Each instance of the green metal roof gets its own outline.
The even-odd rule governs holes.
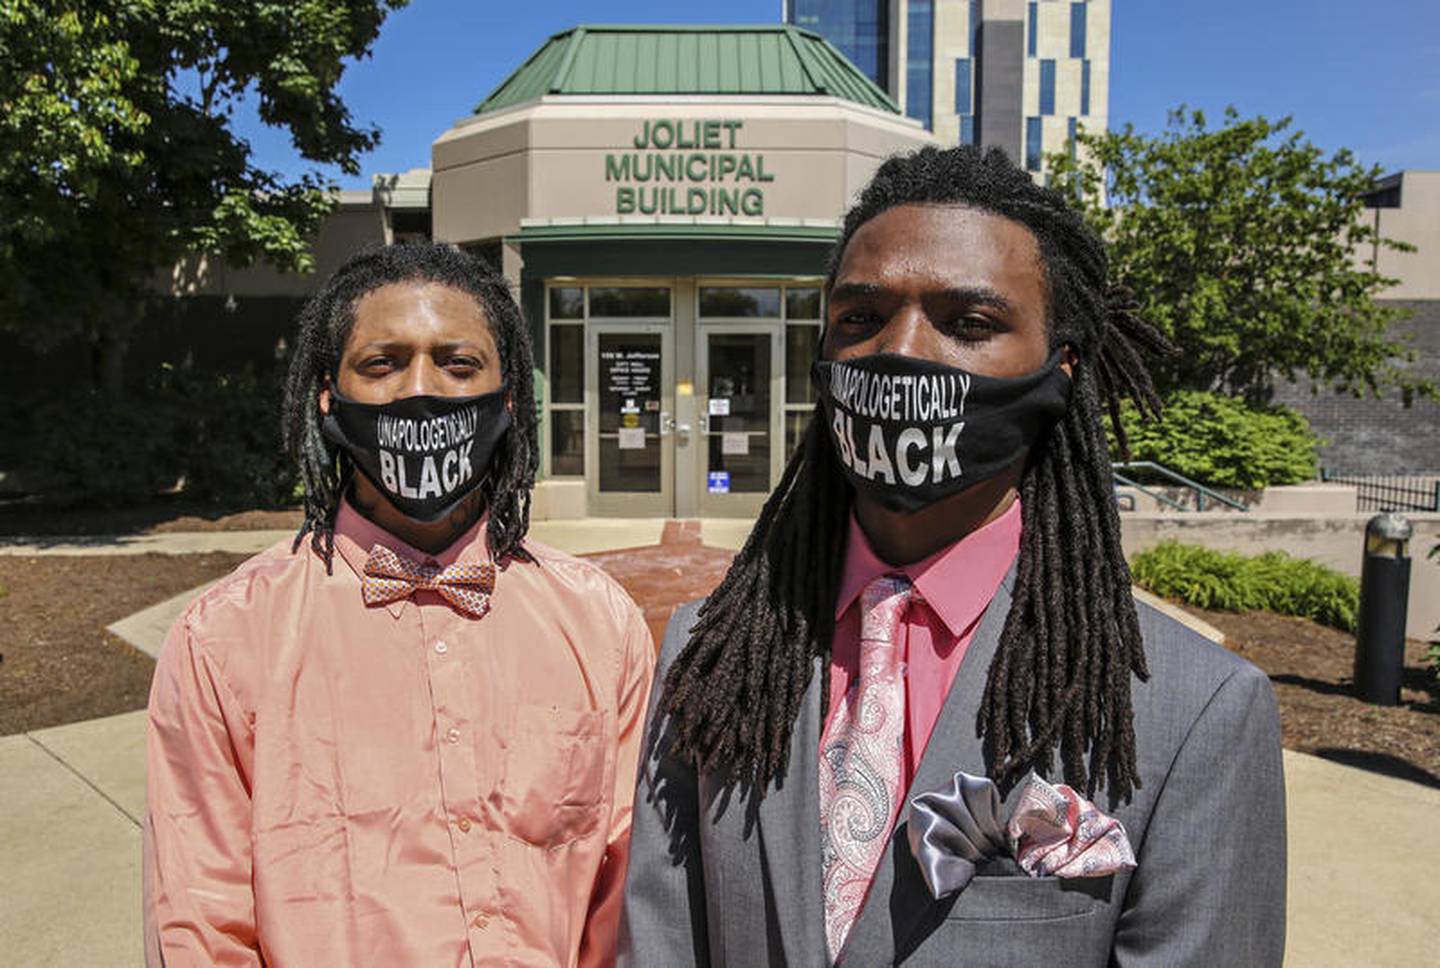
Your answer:
[[[575,95],[784,95],[833,96],[898,114],[897,105],[834,47],[817,34],[788,25],[700,26],[686,25],[582,25],[554,35],[511,74],[475,110],[483,114],[550,94]]]

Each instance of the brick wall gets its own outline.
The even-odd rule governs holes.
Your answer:
[[[1308,418],[1317,434],[1328,442],[1320,451],[1320,465],[1333,474],[1405,474],[1440,470],[1440,404],[1423,400],[1406,409],[1395,391],[1380,399],[1360,399],[1323,390],[1312,396],[1308,382],[1282,384],[1276,395],[1275,402],[1293,406]],[[1440,300],[1395,301],[1388,304],[1411,309],[1411,317],[1392,326],[1393,335],[1409,339],[1419,358],[1409,366],[1411,370],[1440,384]]]

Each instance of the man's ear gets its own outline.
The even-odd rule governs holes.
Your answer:
[[[322,415],[328,416],[331,408],[331,393],[330,380],[327,374],[324,384],[317,397],[317,402]]]
[[[1074,374],[1073,372],[1080,362],[1080,357],[1074,347],[1068,344],[1063,345],[1064,355],[1060,367],[1065,373],[1073,379]]]
[[[513,396],[511,391],[507,390],[505,401],[505,407],[507,412],[513,415],[514,411]]]

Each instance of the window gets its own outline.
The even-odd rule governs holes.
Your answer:
[[[817,399],[809,373],[818,351],[821,336],[822,300],[820,287],[788,287],[785,296],[785,383],[784,406],[784,444],[787,457],[800,445]]]
[[[780,289],[776,287],[757,288],[711,287],[702,286],[699,290],[699,317],[704,318],[776,318],[780,317]]]
[[[584,403],[584,361],[583,356],[584,330],[582,325],[551,325],[549,342],[549,390],[552,403]]]
[[[579,287],[556,287],[549,290],[549,318],[553,320],[565,319],[570,320],[583,320],[584,312],[583,289]]]
[[[589,291],[589,313],[591,317],[620,318],[662,317],[668,319],[670,315],[670,289],[666,287],[592,287]]]
[[[1025,154],[1027,171],[1040,171],[1043,153],[1042,136],[1042,119],[1038,117],[1028,117],[1026,121]]]
[[[1067,119],[1067,145],[1069,154],[1072,159],[1075,157],[1076,151],[1077,121],[1073,116]]]
[[[962,115],[972,113],[972,61],[968,58],[956,58],[955,63],[955,113]]]
[[[1027,30],[1027,57],[1036,57],[1038,29],[1038,4],[1032,0],[1028,5]]]
[[[975,133],[974,115],[970,114],[964,114],[960,116],[960,136],[959,140],[961,144],[976,144]]]
[[[1039,102],[1041,115],[1053,115],[1055,111],[1056,61],[1050,59],[1040,60],[1040,81]]]
[[[888,56],[890,35],[889,0],[788,0],[784,14],[786,22],[811,30],[822,35],[880,87],[890,93]]]
[[[580,286],[557,286],[549,288],[546,301],[547,321],[547,360],[546,401],[548,475],[553,476],[583,476],[585,471],[584,352],[585,291]]]
[[[1091,73],[1089,60],[1082,61],[1081,88],[1081,106],[1080,111],[1081,115],[1088,115],[1091,113],[1090,104],[1090,83]]]
[[[1086,54],[1086,21],[1088,4],[1084,2],[1076,2],[1071,4],[1070,9],[1071,16],[1070,23],[1070,47],[1069,56],[1073,58],[1084,58]]]
[[[927,131],[933,128],[932,82],[933,22],[933,0],[909,0],[907,26],[906,111],[909,116],[921,121]]]
[[[821,317],[821,292],[819,287],[813,288],[787,288],[785,299],[785,315],[788,320],[810,320],[819,321]]]
[[[982,20],[981,7],[979,0],[969,0],[969,53],[972,58],[976,55],[978,48],[978,33],[980,29]]]

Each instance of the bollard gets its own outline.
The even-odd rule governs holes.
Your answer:
[[[1380,705],[1398,705],[1403,671],[1405,632],[1411,562],[1408,553],[1408,541],[1412,533],[1411,523],[1401,515],[1388,511],[1372,518],[1367,524],[1362,572],[1354,677],[1356,694],[1363,700]]]

